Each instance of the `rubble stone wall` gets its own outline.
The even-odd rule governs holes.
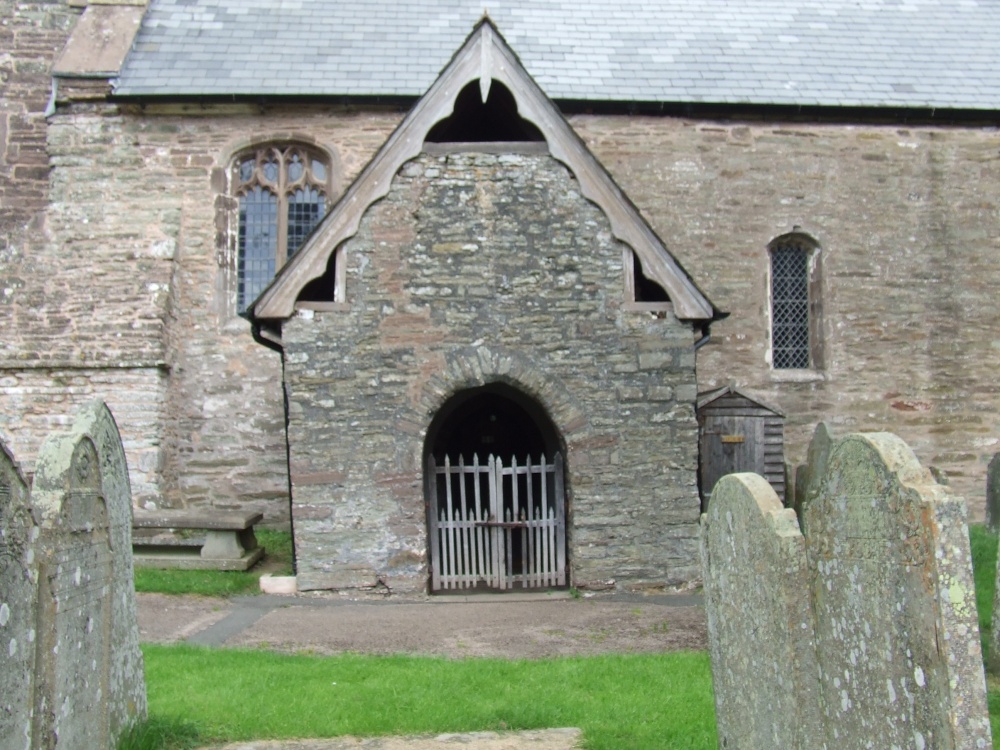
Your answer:
[[[289,431],[299,588],[388,587],[392,590],[422,590],[427,582],[427,541],[423,469],[426,432],[438,409],[455,393],[491,383],[505,383],[537,402],[565,443],[568,520],[568,553],[573,585],[636,587],[678,584],[698,577],[697,425],[693,406],[696,389],[692,327],[669,312],[635,311],[626,304],[622,245],[612,237],[606,216],[582,196],[569,170],[546,154],[453,153],[421,156],[402,167],[387,197],[367,211],[356,236],[345,243],[346,301],[343,310],[303,311],[283,325],[290,420]]]
[[[826,419],[837,432],[889,430],[904,438],[924,464],[944,469],[954,490],[968,499],[972,519],[983,517],[986,468],[1000,440],[1000,391],[992,371],[1000,341],[1000,311],[991,301],[1000,278],[995,259],[1000,251],[1000,201],[981,186],[1000,182],[1000,134],[995,127],[745,121],[699,121],[674,118],[577,116],[570,121],[712,301],[731,316],[712,326],[713,341],[699,351],[698,376],[702,390],[732,382],[784,411],[786,454],[793,463],[802,462],[815,423]],[[798,227],[820,246],[824,368],[813,372],[772,370],[768,363],[768,242]]]

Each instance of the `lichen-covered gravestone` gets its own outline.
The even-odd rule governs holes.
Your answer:
[[[30,509],[26,484],[13,457],[0,441],[0,750],[27,750],[31,745],[32,703],[32,677],[34,670],[37,569],[35,562],[36,527]]]
[[[919,463],[905,443],[892,434],[847,435],[831,444],[818,492],[805,498],[803,537],[794,519],[753,475],[730,475],[718,483],[702,525],[705,586],[720,743],[726,750],[776,747],[799,748],[950,749],[991,747],[964,501],[949,495]]]
[[[34,731],[36,748],[112,748],[121,732],[147,713],[142,657],[139,646],[131,551],[131,494],[124,451],[115,421],[103,402],[92,402],[81,410],[69,432],[50,436],[40,450],[30,499],[39,520],[39,623],[35,697]]]
[[[812,617],[808,597],[802,595],[809,585],[803,541],[793,509],[783,508],[777,495],[765,478],[751,472],[726,476],[715,485],[703,524],[702,563],[706,572],[705,593],[709,630],[712,640],[713,683],[716,697],[720,747],[812,749],[814,739],[822,734],[819,718]]]

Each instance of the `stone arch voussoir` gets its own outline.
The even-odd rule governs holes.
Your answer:
[[[445,356],[445,367],[441,373],[428,379],[420,395],[420,408],[430,418],[451,398],[460,391],[496,383],[503,383],[517,389],[533,399],[546,411],[567,445],[579,439],[587,431],[589,424],[585,414],[557,381],[544,373],[518,353],[494,349],[484,345],[453,350]]]

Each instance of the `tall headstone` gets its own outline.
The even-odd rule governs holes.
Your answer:
[[[720,748],[786,748],[790,750],[812,750],[815,738],[822,735],[819,714],[812,618],[808,597],[802,595],[809,585],[803,539],[794,511],[784,507],[770,484],[758,474],[743,473],[726,476],[715,486],[703,523],[702,563],[706,572],[705,605],[713,648],[713,677]],[[745,644],[745,648],[733,648],[728,645]]]
[[[5,445],[0,441],[0,750],[28,750],[31,745],[32,699],[35,647],[37,567],[36,554],[37,529],[28,502],[27,486],[17,464]]]
[[[39,523],[39,621],[46,624],[37,634],[39,645],[36,667],[34,729],[36,748],[113,748],[119,735],[147,711],[142,657],[139,647],[131,549],[131,494],[124,451],[115,421],[103,401],[85,405],[68,432],[49,436],[38,454],[31,498]]]
[[[977,747],[977,741],[990,741],[965,504],[937,484],[902,440],[889,433],[851,435],[834,443],[818,500],[806,507],[806,523],[824,705],[829,726],[840,727],[837,741],[849,746],[952,748]]]
[[[986,523],[989,529],[995,533],[1000,531],[1000,453],[996,453],[988,464],[986,490]]]
[[[703,522],[705,585],[721,748],[754,748],[987,748],[991,746],[964,501],[953,497],[922,468],[906,444],[892,434],[849,435],[833,442],[815,495],[804,504],[804,537],[759,485],[740,474],[721,480]],[[772,696],[795,690],[795,706],[782,706]],[[789,609],[788,598],[798,590],[806,611]]]

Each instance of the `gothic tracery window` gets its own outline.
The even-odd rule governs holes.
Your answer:
[[[242,313],[272,280],[278,269],[297,252],[306,238],[325,213],[330,194],[330,164],[318,152],[296,144],[266,144],[237,158],[234,168],[234,191],[239,204],[237,279],[237,308]]]

